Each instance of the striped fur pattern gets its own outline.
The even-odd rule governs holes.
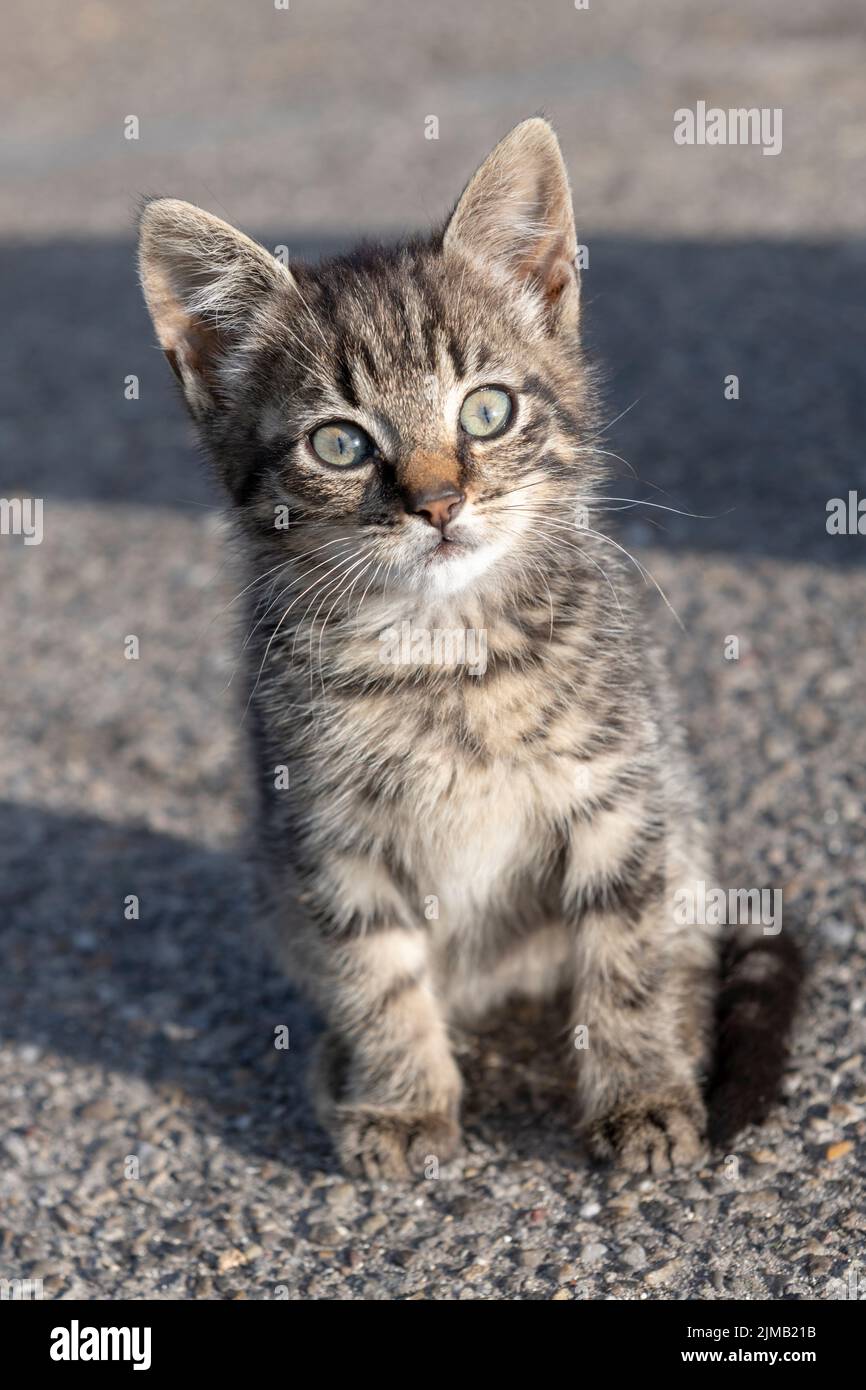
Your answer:
[[[715,881],[704,822],[662,672],[632,598],[628,564],[609,532],[593,375],[581,351],[575,233],[567,175],[550,125],[536,118],[519,125],[480,166],[443,231],[390,249],[372,245],[314,266],[284,267],[263,249],[208,213],[171,199],[149,203],[141,221],[141,276],[156,329],[226,491],[247,578],[244,650],[261,813],[256,845],[261,909],[287,968],[310,989],[330,1022],[315,1080],[320,1114],[347,1168],[372,1176],[398,1176],[449,1156],[458,1145],[461,1080],[449,1043],[449,1027],[521,993],[550,996],[569,988],[572,1014],[555,1020],[573,1060],[580,1121],[592,1151],[638,1171],[660,1172],[704,1153],[706,1120],[701,1088],[710,1058],[720,948],[715,931],[676,925],[670,902],[677,885]],[[366,431],[376,450],[361,466],[339,467],[316,457],[310,434],[329,421],[346,421]],[[514,412],[506,430],[490,440],[465,433],[458,416],[468,393],[490,384],[508,392]],[[483,633],[483,671],[446,642],[436,661],[405,642],[394,660],[383,659],[387,633]],[[458,515],[440,530],[416,503],[447,488],[463,498]]]

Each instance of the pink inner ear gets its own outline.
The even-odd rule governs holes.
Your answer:
[[[176,301],[165,296],[159,317],[158,332],[165,355],[175,375],[182,380],[181,364],[199,376],[206,377],[209,366],[213,361],[219,347],[219,335],[216,328],[187,313]]]
[[[551,302],[555,302],[567,286],[569,274],[568,267],[562,260],[558,260],[547,279],[546,288],[546,297]]]
[[[573,263],[569,257],[565,237],[557,234],[550,239],[546,247],[540,244],[534,250],[532,254],[525,257],[518,270],[519,274],[534,281],[549,304],[555,304],[570,284],[576,282],[576,275]]]

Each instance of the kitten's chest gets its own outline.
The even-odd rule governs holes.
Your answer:
[[[372,698],[356,701],[332,729],[333,750],[343,765],[341,810],[382,852],[421,907],[454,926],[505,908],[519,881],[535,874],[548,856],[554,827],[575,803],[574,763],[565,751],[574,742],[580,717],[575,711],[552,713],[527,682],[521,690],[513,680],[503,680],[496,691],[479,685],[437,692],[403,691],[400,701]]]
[[[525,770],[518,771],[502,760],[493,760],[482,767],[464,766],[453,782],[451,791],[430,798],[421,813],[407,816],[397,834],[400,855],[410,878],[424,897],[434,895],[439,919],[454,926],[476,920],[506,901],[515,881],[526,874],[538,860],[541,820],[538,813],[537,794],[531,778]]]

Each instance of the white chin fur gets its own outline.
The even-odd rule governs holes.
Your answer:
[[[444,559],[429,561],[408,556],[401,570],[401,584],[405,588],[434,597],[445,597],[461,592],[469,587],[477,580],[501,557],[506,547],[501,543],[483,543],[477,547]]]

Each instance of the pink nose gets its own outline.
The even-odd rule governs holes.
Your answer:
[[[405,498],[406,509],[409,513],[420,515],[431,525],[437,528],[444,534],[447,525],[454,520],[465,502],[465,493],[449,483],[423,491],[408,493]]]

